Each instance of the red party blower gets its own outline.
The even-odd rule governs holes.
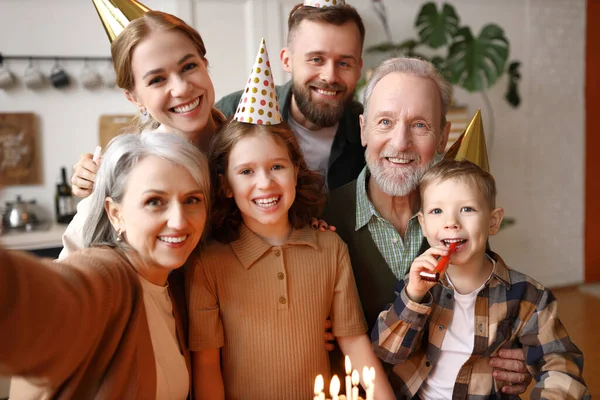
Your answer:
[[[438,282],[441,274],[444,272],[449,264],[450,258],[452,254],[455,250],[458,242],[452,242],[449,247],[449,251],[447,255],[440,257],[437,264],[435,268],[432,272],[422,271],[420,272],[420,276],[422,280],[433,282]]]

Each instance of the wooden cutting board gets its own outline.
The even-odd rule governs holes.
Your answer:
[[[99,144],[104,150],[111,139],[120,134],[129,131],[127,128],[132,124],[135,115],[131,114],[132,115],[101,115],[99,119],[99,127],[98,136]]]
[[[42,180],[39,142],[38,121],[35,113],[0,113],[0,186],[21,185],[42,184]]]

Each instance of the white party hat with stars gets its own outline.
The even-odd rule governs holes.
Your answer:
[[[310,6],[318,8],[323,8],[333,6],[346,4],[344,0],[305,0],[304,2],[304,6]]]
[[[262,39],[255,63],[252,69],[245,89],[239,102],[237,110],[233,118],[236,121],[261,125],[274,125],[283,122],[279,108],[278,99],[270,66],[270,63],[264,38]]]

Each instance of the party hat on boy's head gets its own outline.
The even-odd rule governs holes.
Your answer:
[[[463,160],[467,160],[477,165],[489,173],[489,168],[488,157],[483,126],[480,109],[479,109],[464,131],[457,140],[445,154],[444,159]]]
[[[92,0],[111,43],[122,31],[129,22],[143,15],[150,9],[141,3],[135,0]]]
[[[282,117],[279,108],[277,95],[271,71],[269,59],[264,38],[262,39],[255,63],[251,71],[245,90],[242,95],[235,114],[232,120],[261,125],[274,125],[282,122]]]
[[[306,6],[310,6],[318,8],[323,8],[331,6],[341,5],[345,4],[345,0],[305,0],[303,5]]]

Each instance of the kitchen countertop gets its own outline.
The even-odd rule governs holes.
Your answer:
[[[35,230],[27,232],[12,232],[0,234],[0,244],[5,248],[15,250],[33,250],[53,248],[62,247],[62,236],[67,226],[66,224],[52,224],[48,230]]]

